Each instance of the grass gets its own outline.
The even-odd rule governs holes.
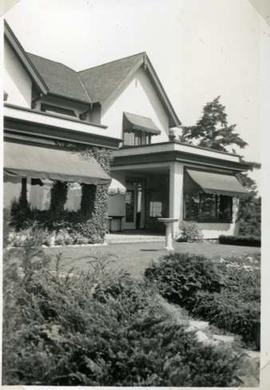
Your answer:
[[[132,275],[137,278],[142,276],[146,268],[150,265],[151,261],[166,254],[163,242],[147,243],[134,243],[116,244],[100,247],[74,247],[52,248],[47,248],[45,253],[54,254],[61,252],[64,265],[67,270],[73,267],[81,271],[88,269],[89,263],[89,257],[94,256],[106,256],[115,260],[110,266],[114,269],[122,268],[126,270]],[[245,255],[260,254],[260,248],[235,246],[207,243],[174,243],[176,253],[191,253],[195,255],[203,255],[210,258],[223,257],[239,257]]]

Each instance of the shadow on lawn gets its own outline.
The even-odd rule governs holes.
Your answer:
[[[140,249],[140,251],[149,252],[157,252],[163,250],[161,249]]]

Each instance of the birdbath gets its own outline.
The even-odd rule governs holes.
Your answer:
[[[172,229],[173,223],[178,221],[178,219],[176,218],[158,218],[159,221],[164,223],[166,227],[166,232],[165,245],[165,249],[169,252],[173,252],[174,250],[172,243]]]

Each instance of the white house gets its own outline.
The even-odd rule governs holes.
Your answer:
[[[181,123],[146,53],[141,53],[98,66],[77,72],[60,63],[25,52],[6,22],[5,27],[5,84],[4,131],[5,207],[9,208],[14,200],[24,197],[30,209],[49,210],[52,202],[51,191],[53,183],[57,181],[70,183],[64,206],[65,211],[79,212],[81,208],[82,183],[104,189],[109,194],[103,204],[101,221],[104,226],[106,217],[111,217],[111,231],[136,229],[159,230],[163,227],[158,221],[158,217],[174,217],[181,221],[192,221],[199,224],[206,238],[215,238],[222,234],[233,234],[235,230],[235,220],[239,196],[244,196],[247,192],[236,178],[236,174],[247,169],[249,165],[241,161],[237,155],[180,143],[177,139],[181,129]],[[104,151],[111,154],[110,171],[101,157]],[[86,162],[79,151],[89,147],[92,151]],[[178,234],[179,222],[174,223],[174,235]],[[96,195],[96,202],[100,202],[100,196]]]

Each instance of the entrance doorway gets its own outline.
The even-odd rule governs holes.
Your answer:
[[[144,229],[145,211],[145,186],[143,180],[135,180],[131,182],[127,182],[126,188],[127,188],[125,199],[125,204],[126,214],[125,218],[124,229]]]

